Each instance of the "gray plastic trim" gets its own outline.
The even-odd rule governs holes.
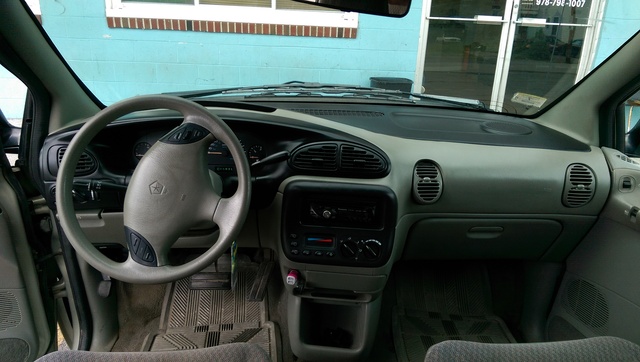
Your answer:
[[[31,251],[25,233],[17,198],[13,190],[5,180],[4,175],[0,174],[0,250],[2,254],[0,269],[2,277],[0,281],[0,291],[10,292],[16,299],[18,305],[21,309],[21,323],[14,328],[4,331],[0,331],[0,338],[21,338],[30,346],[29,359],[33,359],[44,354],[48,348],[51,338],[39,288],[39,281],[36,273]]]
[[[638,261],[640,254],[640,221],[631,212],[634,207],[640,207],[640,188],[636,187],[630,191],[622,191],[617,187],[612,187],[610,196],[600,218],[588,234],[567,260],[567,270],[550,316],[550,321],[556,316],[563,318],[574,328],[587,337],[598,335],[610,335],[625,338],[636,343],[640,343],[640,330],[636,327],[640,322],[640,281],[636,276],[640,275],[640,265]],[[617,186],[619,180],[627,175],[640,180],[640,165],[624,161],[620,152],[606,148],[602,148],[612,172],[612,184]],[[568,306],[565,296],[570,290],[572,283],[581,283],[580,293],[574,293]],[[599,316],[593,322],[590,316]]]
[[[343,361],[357,361],[367,356],[372,346],[377,329],[381,303],[381,297],[369,303],[327,301],[305,298],[289,295],[288,300],[288,318],[289,338],[293,353],[303,360],[316,361],[338,360]],[[317,344],[315,338],[310,335],[310,329],[324,327],[339,327],[353,334],[353,342],[351,348],[344,348],[334,347]],[[314,312],[317,316],[321,315],[324,321],[322,326],[311,324],[311,316]]]

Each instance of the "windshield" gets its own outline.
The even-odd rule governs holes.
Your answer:
[[[339,11],[286,0],[123,0],[95,1],[71,0],[60,2],[30,0],[29,4],[66,61],[98,99],[106,105],[139,94],[185,92],[280,85],[291,81],[369,89],[343,92],[295,90],[285,92],[274,90],[229,93],[209,92],[206,97],[236,97],[249,101],[264,97],[349,98],[355,102],[365,99],[395,103],[425,103],[436,106],[459,107],[516,114],[534,114],[543,110],[596,67],[639,29],[640,8],[627,2],[598,0],[489,0],[468,1],[452,0],[413,1],[404,18],[390,18]],[[411,97],[391,92],[414,93]]]

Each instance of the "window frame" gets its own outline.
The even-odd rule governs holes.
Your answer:
[[[358,29],[358,13],[352,12],[299,10],[285,9],[275,9],[275,0],[272,0],[272,8],[240,6],[228,6],[200,4],[198,0],[194,0],[194,5],[157,3],[143,2],[139,3],[123,2],[119,0],[105,0],[106,18],[130,18],[153,19],[188,20],[199,21],[218,21],[244,23],[285,25],[334,27]]]

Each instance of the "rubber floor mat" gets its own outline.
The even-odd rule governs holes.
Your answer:
[[[450,315],[420,310],[411,310],[396,308],[393,313],[392,322],[394,340],[398,361],[403,362],[423,361],[429,347],[437,343],[447,340],[462,340],[489,343],[513,343],[515,340],[504,323],[499,317],[489,316],[472,316]]]
[[[394,343],[398,361],[403,362],[423,361],[428,348],[434,344],[447,340],[463,340],[488,343],[511,343],[516,342],[503,321],[499,317],[492,315],[491,292],[488,275],[485,268],[480,264],[473,263],[457,264],[437,264],[429,268],[419,267],[402,267],[395,270],[397,304],[392,311],[392,323]]]
[[[235,342],[245,342],[258,344],[270,355],[272,360],[277,361],[277,353],[276,326],[267,320],[265,301],[249,301],[248,297],[257,274],[258,266],[243,266],[238,273],[238,283],[234,291],[215,288],[205,289],[192,283],[191,277],[174,282],[168,287],[158,332],[149,336],[145,344],[145,349],[149,351],[165,351],[203,348]]]

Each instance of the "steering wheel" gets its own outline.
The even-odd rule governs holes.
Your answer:
[[[249,165],[240,142],[229,127],[219,118],[200,105],[178,97],[163,95],[137,96],[117,103],[102,110],[88,120],[71,141],[65,153],[57,175],[56,200],[58,215],[65,234],[79,256],[99,271],[118,280],[133,283],[162,283],[177,280],[198,272],[212,263],[226,251],[240,231],[248,213],[251,190]],[[149,149],[136,168],[127,189],[124,204],[124,231],[129,250],[129,256],[125,262],[116,262],[108,258],[95,248],[85,235],[75,215],[72,192],[75,167],[82,153],[95,135],[113,120],[132,112],[152,109],[168,109],[180,112],[184,117],[182,124],[165,135]],[[218,240],[199,257],[181,265],[169,265],[168,252],[177,239],[193,226],[208,221],[213,221],[219,228]],[[238,189],[230,198],[222,198],[214,186],[214,173],[207,168],[207,149],[217,138],[227,145],[235,164],[238,177]]]

